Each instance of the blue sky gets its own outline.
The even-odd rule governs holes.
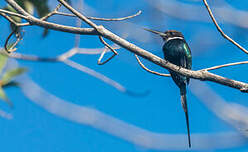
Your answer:
[[[106,114],[130,124],[156,133],[187,134],[184,114],[181,106],[178,89],[171,78],[159,77],[148,73],[139,66],[133,54],[124,49],[120,49],[117,56],[106,65],[100,66],[96,64],[99,55],[75,55],[71,60],[93,69],[120,83],[130,90],[138,92],[150,91],[149,95],[142,97],[132,97],[120,92],[97,79],[61,63],[41,63],[25,61],[17,61],[22,66],[28,67],[28,75],[46,91],[68,102],[98,110]],[[10,109],[5,103],[0,103],[0,109],[13,114],[13,119],[9,120],[0,117],[1,151],[16,152],[24,151],[47,152],[69,152],[74,151],[97,152],[132,152],[148,151],[156,152],[161,150],[148,149],[139,146],[88,125],[77,123],[51,113],[28,99],[20,89],[6,89],[8,95],[14,103],[14,108]],[[161,39],[142,30],[142,26],[163,31],[169,29],[175,29],[183,32],[192,50],[194,70],[226,63],[245,60],[245,54],[220,36],[211,22],[184,20],[170,16],[155,9],[146,1],[139,0],[130,5],[128,1],[122,1],[106,0],[103,6],[103,1],[99,0],[94,1],[86,0],[84,2],[89,11],[85,13],[90,16],[107,17],[115,17],[129,15],[141,10],[144,12],[138,17],[123,22],[95,22],[102,24],[115,33],[121,35],[128,34],[128,40],[157,55],[163,57],[161,49],[162,45]],[[18,52],[46,57],[53,57],[73,48],[75,35],[51,30],[46,38],[42,38],[42,29],[38,27],[29,27],[25,29],[25,36],[18,48]],[[188,101],[191,133],[215,133],[236,131],[233,127],[220,119],[205,106],[194,93],[189,90],[187,95]],[[208,86],[228,103],[236,103],[248,107],[247,95],[236,90],[207,81]],[[245,82],[248,81],[246,65],[212,71],[217,74]],[[233,25],[223,22],[222,26],[225,31],[246,48],[246,42],[248,37],[244,34],[248,32],[246,28]],[[103,46],[95,36],[81,36],[80,48],[99,48]],[[3,46],[6,36],[10,31],[6,20],[0,18],[1,33],[0,38],[0,46]],[[75,25],[75,19],[56,16],[50,19],[50,21]],[[221,152],[229,152],[233,151],[244,152],[248,149],[247,145],[229,149],[211,150]],[[247,2],[243,1],[238,4],[229,2],[235,8],[246,11]],[[162,72],[167,71],[147,61],[143,61],[149,68]],[[204,8],[201,2],[194,2],[194,5]],[[207,12],[198,12],[204,17],[208,18]],[[77,1],[73,1],[73,5],[76,6]],[[189,1],[179,1],[189,4]],[[54,7],[52,0],[49,4]],[[6,3],[0,2],[1,7]],[[221,20],[221,15],[216,18]],[[221,4],[212,4],[218,6]]]

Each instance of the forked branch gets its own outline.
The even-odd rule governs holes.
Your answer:
[[[79,28],[57,24],[45,21],[43,21],[34,17],[30,15],[24,10],[13,0],[4,0],[7,2],[21,14],[28,17],[25,19],[33,25],[36,25],[50,29],[71,33],[91,35],[96,35],[101,36],[124,48],[129,51],[154,63],[162,67],[176,72],[180,74],[191,78],[198,79],[204,81],[210,81],[227,86],[237,89],[243,92],[248,92],[248,84],[246,83],[235,80],[229,79],[209,72],[205,70],[203,71],[195,71],[182,68],[179,67],[143,49],[137,46],[118,36],[110,31],[104,27],[100,25],[97,25],[94,23],[81,13],[73,8],[66,2],[63,0],[58,0],[61,4],[65,6],[68,10],[90,26],[92,28]]]

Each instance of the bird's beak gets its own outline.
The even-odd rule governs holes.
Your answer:
[[[149,29],[145,28],[143,29],[150,32],[151,32],[155,34],[157,34],[161,36],[161,37],[165,37],[166,35],[166,34],[162,32]]]

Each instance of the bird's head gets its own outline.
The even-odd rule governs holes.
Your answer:
[[[163,32],[153,30],[145,28],[144,28],[145,30],[153,33],[156,34],[160,35],[165,42],[166,42],[172,39],[184,39],[184,37],[182,33],[178,31],[174,30],[170,30]]]

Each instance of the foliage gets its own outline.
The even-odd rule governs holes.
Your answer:
[[[50,11],[48,4],[48,0],[15,0],[19,5],[20,6],[29,13],[29,14],[34,15],[35,12],[37,12],[38,17],[41,18],[48,14]],[[11,16],[11,17],[15,22],[20,23],[22,22],[22,19],[18,17],[14,16]],[[15,8],[14,10],[10,5],[7,5],[4,9],[9,11],[16,12]],[[20,31],[20,28],[17,28],[15,25],[11,24],[10,26],[13,31],[17,29],[17,31]],[[43,36],[44,38],[48,33],[48,29],[44,29]],[[67,1],[70,2],[69,0]]]
[[[1,74],[0,83],[0,99],[1,99],[7,103],[11,106],[13,106],[12,102],[10,100],[7,96],[4,90],[4,88],[9,87],[15,87],[19,84],[12,80],[17,76],[22,74],[28,69],[24,68],[20,68],[10,69],[5,71],[4,68],[6,65],[8,58],[6,55],[0,54],[0,76]]]

